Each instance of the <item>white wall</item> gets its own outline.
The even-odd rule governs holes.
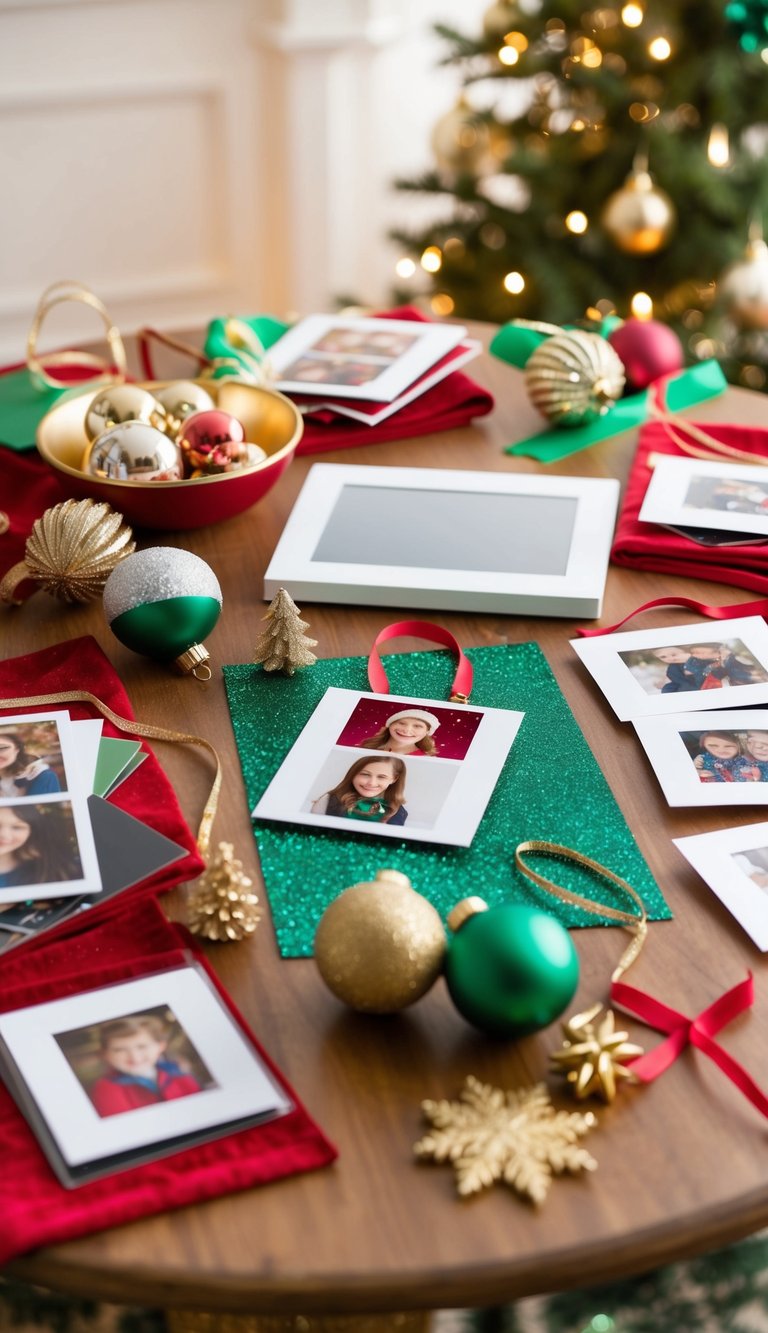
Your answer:
[[[324,309],[343,291],[372,304],[387,298],[396,253],[385,239],[387,229],[409,209],[424,206],[390,190],[392,177],[412,174],[430,165],[429,134],[438,116],[452,105],[459,85],[456,72],[435,67],[441,47],[429,30],[435,20],[479,32],[485,0],[0,0],[0,337],[0,361],[23,359],[26,334],[39,294],[50,282],[64,277],[82,280],[103,298],[120,328],[203,323],[214,314],[268,310],[281,314]],[[94,315],[64,306],[52,318],[41,345],[95,333]]]

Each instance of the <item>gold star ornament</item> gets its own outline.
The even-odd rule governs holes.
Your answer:
[[[628,1032],[616,1030],[613,1011],[607,1010],[600,1021],[596,1021],[602,1010],[602,1005],[598,1003],[588,1010],[573,1016],[562,1025],[564,1039],[562,1047],[550,1055],[554,1069],[565,1076],[578,1101],[595,1094],[608,1103],[612,1102],[616,1094],[618,1083],[622,1081],[633,1081],[632,1071],[626,1067],[625,1062],[643,1054],[643,1048],[628,1041]]]
[[[556,1112],[544,1083],[520,1090],[502,1091],[469,1075],[457,1101],[424,1101],[421,1108],[431,1128],[413,1149],[418,1159],[454,1164],[458,1194],[466,1197],[500,1181],[537,1205],[545,1201],[554,1175],[596,1170],[597,1162],[577,1141],[598,1123],[593,1113]]]

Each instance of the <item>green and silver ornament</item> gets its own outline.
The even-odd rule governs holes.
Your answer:
[[[184,674],[192,673],[199,680],[210,680],[209,654],[202,642],[217,623],[222,607],[222,593],[216,576],[206,562],[186,550],[166,547],[153,547],[130,555],[118,565],[106,581],[103,596],[104,610],[108,625],[120,642],[133,651],[156,660],[170,661]]]

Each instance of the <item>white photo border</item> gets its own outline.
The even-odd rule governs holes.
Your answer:
[[[693,477],[699,476],[726,481],[760,482],[768,488],[768,473],[765,466],[696,460],[657,454],[649,484],[638,517],[641,522],[744,533],[749,532],[768,537],[768,509],[764,516],[724,511],[719,509],[686,505],[684,501]]]
[[[623,651],[682,646],[697,642],[721,641],[738,637],[768,673],[768,626],[761,616],[751,616],[719,621],[700,622],[651,630],[630,631],[570,640],[571,645],[621,721],[631,721],[638,717],[722,708],[723,691],[704,690],[648,695],[618,654]],[[768,682],[733,687],[726,697],[741,706],[768,704]]]
[[[701,782],[680,733],[712,731],[743,732],[750,730],[768,731],[768,708],[728,710],[698,713],[679,713],[634,719],[633,724],[670,807],[703,806],[768,805],[768,782]]]
[[[337,739],[357,703],[362,699],[389,702],[395,707],[446,708],[445,701],[419,699],[329,687],[253,811],[252,818],[305,825],[318,829],[335,829],[348,835],[360,834],[465,847],[470,846],[524,717],[522,712],[466,705],[469,710],[483,715],[463,760],[443,759],[437,756],[403,756],[406,765],[433,768],[449,766],[457,772],[434,825],[429,829],[379,823],[368,825],[360,821],[302,811],[314,776],[319,773],[328,754],[337,748]],[[389,752],[345,746],[350,768],[357,757],[386,758]]]
[[[768,952],[768,890],[764,891],[749,882],[749,878],[733,859],[738,854],[760,849],[768,849],[768,821],[755,824],[724,829],[673,839],[674,844],[746,932],[761,951]]]

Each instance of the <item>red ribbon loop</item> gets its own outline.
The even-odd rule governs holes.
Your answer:
[[[762,1115],[768,1118],[768,1098],[743,1067],[713,1039],[721,1029],[753,1005],[754,999],[754,985],[751,971],[744,980],[725,993],[692,1020],[639,990],[621,981],[612,983],[611,998],[614,1003],[657,1030],[668,1034],[666,1040],[653,1050],[628,1063],[634,1076],[642,1082],[649,1083],[670,1067],[688,1044],[697,1047],[714,1062]]]
[[[755,601],[721,606],[714,606],[683,596],[657,598],[645,603],[629,613],[620,621],[610,626],[595,628],[580,628],[576,630],[578,637],[591,637],[613,633],[626,624],[629,620],[642,613],[660,607],[684,607],[710,619],[721,620],[743,616],[758,615],[768,618],[768,599],[764,598]]]
[[[371,688],[375,693],[388,694],[390,690],[388,678],[378,652],[379,645],[391,639],[404,636],[422,638],[449,648],[456,654],[458,664],[452,685],[450,698],[452,702],[467,702],[472,688],[473,668],[453,634],[446,629],[431,622],[409,620],[394,623],[387,626],[376,636],[368,662],[368,675]]]

